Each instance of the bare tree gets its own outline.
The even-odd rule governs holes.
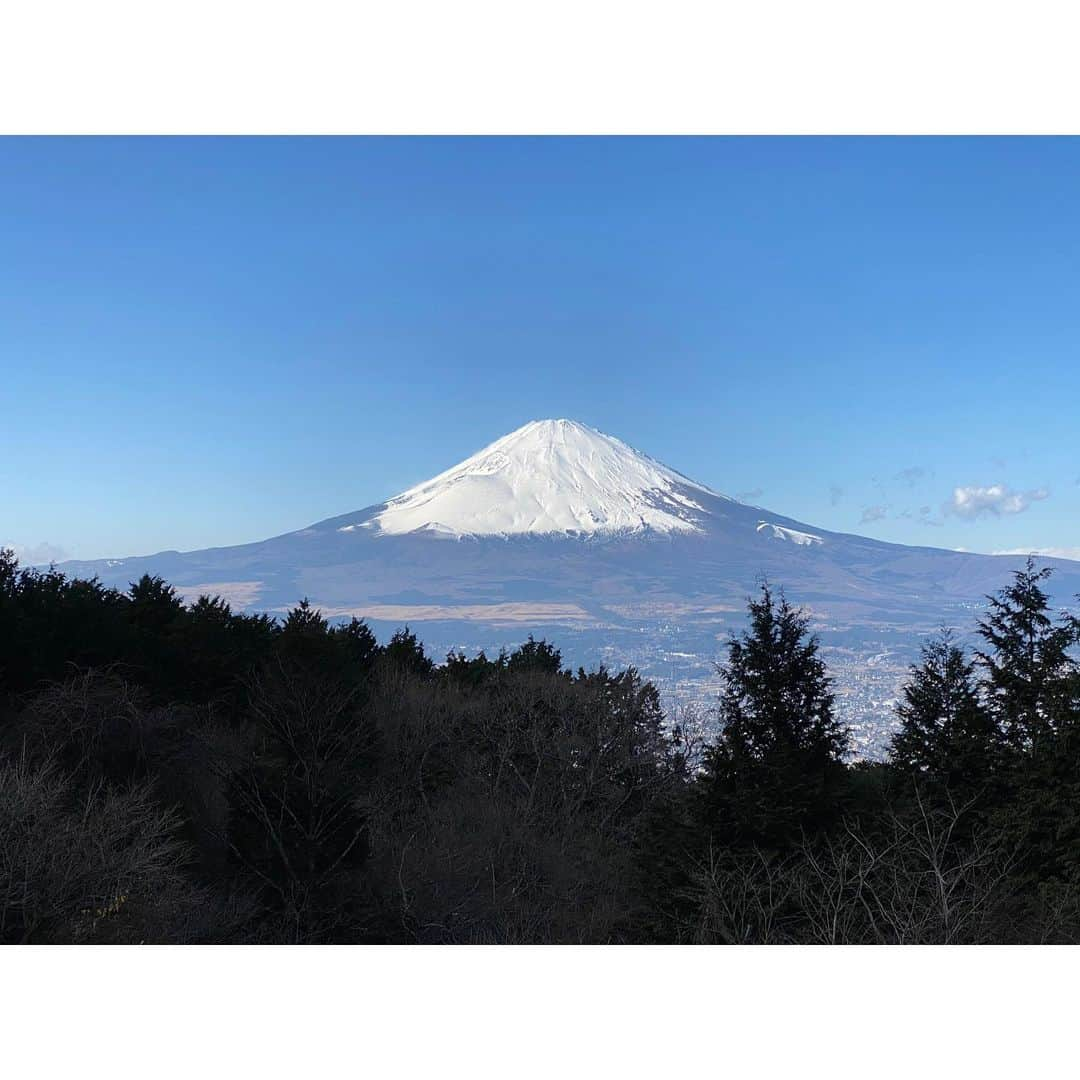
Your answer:
[[[885,828],[872,836],[849,821],[837,839],[816,847],[804,843],[800,894],[813,940],[830,943],[863,941],[902,944],[954,944],[993,940],[995,920],[1008,899],[1013,856],[997,836],[980,825],[967,826],[973,803],[958,805],[949,798],[942,804],[929,806],[916,786],[914,813],[905,816],[892,809],[886,813]]]
[[[447,681],[383,687],[373,703],[381,733],[382,764],[378,780],[369,791],[374,861],[386,895],[398,897],[398,909],[391,917],[405,940],[440,941],[570,942],[623,940],[633,913],[633,838],[636,819],[681,768],[662,729],[654,726],[651,699],[640,682],[602,677],[574,679],[551,672],[518,670],[475,691]]]
[[[21,943],[98,941],[187,940],[184,928],[204,900],[183,876],[184,851],[175,836],[178,820],[174,814],[156,806],[145,784],[122,791],[97,783],[79,793],[53,762],[32,766],[25,756],[0,764],[0,941]]]
[[[351,875],[367,856],[367,829],[363,788],[364,774],[370,763],[372,734],[359,708],[359,690],[338,680],[319,678],[282,662],[253,677],[249,685],[249,726],[245,737],[207,742],[208,761],[227,789],[231,809],[230,820],[215,833],[262,891],[271,910],[277,914],[283,938],[297,943],[350,938],[361,930],[354,911],[360,891]]]
[[[791,854],[780,855],[755,849],[717,852],[711,844],[706,857],[693,863],[687,898],[697,915],[689,937],[694,940],[730,943],[901,944],[947,944],[989,942],[1016,935],[1017,901],[1013,853],[995,833],[968,822],[972,804],[957,805],[950,800],[931,807],[916,790],[913,812],[904,815],[890,808],[872,832],[849,819],[833,834],[804,839]],[[1046,905],[1035,938],[1060,939],[1077,903],[1071,892]]]
[[[756,849],[735,854],[718,851],[711,842],[706,856],[693,862],[687,896],[696,907],[696,916],[682,927],[686,940],[701,944],[780,944],[793,942],[791,925],[796,884],[789,859],[778,859]]]

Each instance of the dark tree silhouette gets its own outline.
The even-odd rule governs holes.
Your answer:
[[[306,600],[281,619],[236,612],[219,596],[187,602],[161,578],[143,577],[125,593],[50,570],[24,569],[5,551],[0,554],[0,940],[38,942],[951,942],[1080,941],[1080,678],[1074,658],[1078,622],[1048,613],[1042,572],[1030,564],[993,601],[981,629],[985,646],[975,667],[947,637],[929,642],[907,685],[890,763],[846,762],[847,734],[836,718],[830,681],[807,617],[765,586],[749,605],[749,627],[728,646],[716,732],[664,716],[658,691],[635,671],[566,671],[556,646],[534,637],[494,658],[453,655],[437,668],[408,627],[382,645],[360,619],[334,625]]]
[[[1030,557],[1024,570],[1014,572],[1014,582],[989,598],[989,612],[977,625],[986,647],[976,653],[983,667],[988,706],[1009,744],[1016,750],[1031,750],[1047,743],[1076,710],[1077,695],[1076,662],[1068,652],[1080,639],[1080,624],[1074,616],[1064,615],[1055,623],[1050,614],[1048,597],[1041,585],[1052,573],[1050,566],[1038,570]]]
[[[822,828],[834,814],[848,741],[847,730],[835,719],[831,681],[819,653],[818,638],[808,633],[808,617],[790,606],[781,592],[778,601],[765,583],[758,599],[749,601],[750,629],[729,643],[727,664],[719,668],[723,681],[719,710],[721,734],[704,761],[714,796],[736,838],[783,846],[802,830]]]
[[[933,780],[952,790],[967,791],[985,784],[998,765],[1000,756],[1000,734],[994,721],[981,702],[973,664],[953,641],[951,633],[945,630],[940,636],[923,645],[921,662],[910,669],[910,677],[897,710],[902,725],[890,743],[890,758],[898,768]]]

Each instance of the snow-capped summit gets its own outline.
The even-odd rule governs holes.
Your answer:
[[[401,534],[425,531],[460,536],[535,534],[585,534],[652,530],[659,533],[699,532],[704,509],[695,496],[718,497],[715,493],[613,437],[569,419],[532,421],[441,474],[393,498],[367,521],[347,524],[341,530],[369,529],[380,534]]]

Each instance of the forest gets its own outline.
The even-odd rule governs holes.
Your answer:
[[[496,657],[451,655],[437,662],[407,627],[381,645],[364,621],[331,624],[305,600],[281,619],[234,611],[218,596],[186,603],[164,579],[144,577],[124,592],[48,569],[26,567],[0,551],[0,943],[447,944],[931,944],[1080,943],[1080,618],[1051,610],[1044,586],[1050,570],[1031,561],[988,600],[970,653],[947,630],[926,641],[905,687],[887,761],[854,761],[809,617],[770,583],[749,599],[745,626],[717,659],[723,686],[709,726],[664,716],[657,689],[633,671],[567,671],[554,644],[534,639]]]

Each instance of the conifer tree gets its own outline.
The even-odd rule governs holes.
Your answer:
[[[336,627],[330,631],[330,635],[343,651],[349,662],[361,671],[366,672],[370,669],[380,652],[380,648],[374,634],[366,622],[353,617],[349,623]]]
[[[724,683],[721,701],[721,716],[726,743],[741,757],[760,762],[775,750],[794,750],[813,760],[838,760],[847,748],[847,734],[833,714],[834,696],[816,636],[807,634],[809,617],[790,606],[782,592],[777,603],[767,583],[761,587],[761,599],[749,601],[751,629],[729,643],[728,663],[721,671]]]
[[[1066,613],[1053,620],[1043,582],[1052,574],[1050,566],[1037,571],[1030,557],[1024,569],[1013,574],[1014,582],[990,599],[990,610],[978,629],[988,648],[978,653],[984,672],[983,689],[990,710],[1011,752],[1010,798],[998,807],[997,817],[1003,832],[1019,855],[1015,872],[1041,889],[1055,887],[1055,883],[1080,881],[1080,684],[1080,670],[1072,651],[1080,639],[1080,621]]]
[[[995,724],[981,703],[972,663],[954,642],[949,631],[944,631],[940,636],[923,645],[921,663],[911,666],[910,677],[897,710],[902,726],[891,741],[890,752],[891,762],[904,771],[926,776],[950,787],[966,788],[986,781],[996,762],[999,738]]]
[[[298,605],[290,610],[282,628],[283,635],[288,638],[296,638],[309,637],[318,639],[324,637],[328,631],[328,625],[326,620],[318,609],[312,607],[309,600],[305,596]]]
[[[1009,744],[1016,750],[1034,750],[1044,746],[1076,714],[1077,665],[1069,650],[1080,640],[1080,622],[1067,614],[1055,623],[1051,618],[1048,597],[1041,585],[1053,572],[1049,566],[1036,571],[1033,559],[1029,557],[1025,569],[1014,572],[1014,582],[990,598],[989,612],[979,623],[979,633],[988,648],[976,652],[984,671],[984,686],[989,707]]]
[[[14,593],[18,570],[18,560],[13,549],[0,547],[0,598],[8,597]]]
[[[766,583],[758,599],[749,601],[750,629],[728,644],[728,663],[719,669],[723,679],[720,707],[721,736],[705,757],[712,795],[738,836],[758,842],[781,844],[794,839],[800,831],[817,829],[831,818],[843,769],[842,759],[848,748],[848,732],[834,716],[834,696],[816,636],[808,634],[808,616],[790,606],[781,591],[778,602]]]
[[[427,656],[423,646],[415,634],[406,626],[394,633],[390,641],[384,649],[383,654],[387,662],[400,673],[423,675],[430,675],[434,669],[434,662]]]
[[[133,623],[145,632],[158,632],[174,623],[184,612],[183,602],[177,590],[159,577],[144,574],[139,581],[131,583],[128,593],[130,603],[129,616]]]
[[[562,667],[561,652],[545,640],[536,641],[530,633],[528,640],[510,653],[507,659],[507,669],[512,672],[523,671],[534,671],[549,674],[558,674]]]

